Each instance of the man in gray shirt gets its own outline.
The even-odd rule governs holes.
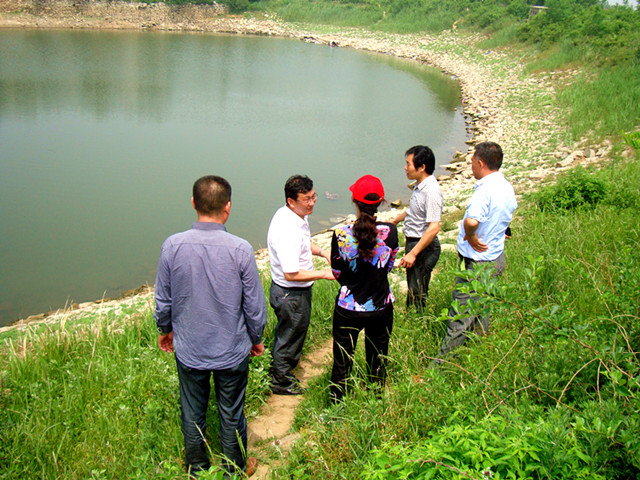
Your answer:
[[[407,307],[412,305],[421,311],[426,305],[431,274],[440,256],[441,249],[437,235],[439,233],[443,202],[443,197],[439,184],[433,174],[435,167],[435,157],[431,149],[426,146],[414,146],[405,153],[405,172],[408,179],[416,181],[416,185],[411,196],[408,210],[400,214],[392,221],[396,224],[404,220],[405,248],[405,255],[397,265],[407,268],[407,282],[408,286]]]
[[[184,466],[194,475],[210,467],[205,441],[206,413],[211,388],[210,381],[213,374],[219,416],[223,467],[228,475],[255,468],[255,459],[244,460],[247,446],[247,431],[244,405],[248,374],[249,356],[261,356],[264,350],[262,335],[267,319],[266,302],[252,247],[248,242],[227,232],[224,225],[229,217],[231,205],[231,187],[225,179],[215,176],[205,176],[195,182],[191,201],[198,218],[190,230],[172,235],[163,244],[159,261],[155,287],[156,308],[154,316],[159,333],[158,345],[163,351],[175,353],[180,389],[181,417],[185,448]]]

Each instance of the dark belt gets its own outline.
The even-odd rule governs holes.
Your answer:
[[[476,261],[472,259],[464,256],[459,252],[457,252],[460,260],[469,261]]]
[[[492,260],[477,260],[467,257],[464,256],[458,252],[458,256],[460,260],[467,262],[473,262],[477,264],[484,263],[490,263],[494,262],[499,259],[502,254],[502,252],[499,256]]]
[[[421,240],[421,237],[405,237],[405,240],[408,241],[412,241],[417,242]],[[438,238],[436,235],[432,241],[432,243],[439,239]]]
[[[303,287],[288,287],[282,286],[274,282],[272,282],[280,288],[284,290],[299,291],[306,291],[311,289],[312,288],[312,284],[311,286]]]

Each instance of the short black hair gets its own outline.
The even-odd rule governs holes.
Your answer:
[[[413,162],[415,169],[419,169],[423,164],[425,167],[425,172],[430,175],[432,175],[435,169],[435,156],[432,150],[427,146],[418,145],[413,147],[412,147],[406,151],[405,156],[413,155]]]
[[[503,159],[503,153],[500,145],[494,142],[483,142],[476,145],[474,155],[484,162],[491,171],[498,171],[502,165]]]
[[[222,177],[211,175],[200,177],[193,185],[193,198],[195,207],[197,212],[206,215],[215,215],[221,213],[226,204],[231,200],[231,187],[228,181]]]
[[[287,199],[291,198],[292,199],[297,201],[298,197],[298,194],[304,194],[310,192],[313,188],[313,181],[309,177],[302,175],[293,175],[286,181],[284,189],[285,195],[285,203],[287,203]]]

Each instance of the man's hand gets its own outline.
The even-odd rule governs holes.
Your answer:
[[[261,343],[253,345],[252,346],[250,352],[250,356],[253,357],[257,357],[262,355],[265,349],[264,345],[261,341]]]
[[[396,216],[391,222],[392,223],[396,225],[406,219],[406,211],[404,211]]]
[[[479,252],[484,252],[488,250],[488,248],[486,244],[481,241],[480,240],[478,236],[474,233],[473,234],[469,234],[465,235],[464,240],[466,240],[473,249]]]
[[[332,271],[333,270],[324,270],[321,272],[325,274],[324,275],[322,278],[328,280],[335,280],[335,277]]]
[[[399,261],[398,266],[401,267],[412,268],[416,260],[416,255],[411,252],[409,252]]]
[[[173,343],[173,339],[174,333],[173,331],[166,335],[159,335],[158,340],[158,344],[160,349],[168,353],[174,353]]]
[[[477,230],[480,224],[478,220],[470,217],[466,217],[463,222],[463,226],[465,233],[464,240],[466,240],[474,250],[480,252],[484,252],[488,250],[487,245],[480,240],[476,233]]]

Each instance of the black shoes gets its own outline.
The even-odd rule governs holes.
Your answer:
[[[307,390],[299,384],[300,382],[293,373],[289,372],[283,375],[274,375],[272,370],[271,375],[271,391],[277,395],[302,395]]]
[[[307,390],[296,383],[293,383],[287,386],[271,385],[271,390],[274,394],[279,395],[301,395]]]

